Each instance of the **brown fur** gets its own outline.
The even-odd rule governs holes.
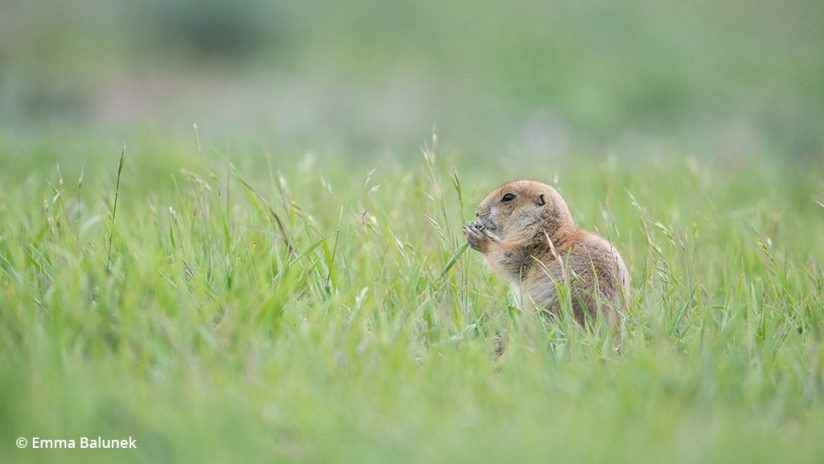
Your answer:
[[[630,288],[629,274],[619,253],[608,241],[576,227],[564,200],[554,188],[536,181],[516,181],[505,184],[488,195],[475,210],[478,219],[465,226],[464,231],[471,247],[484,254],[487,265],[510,281],[525,307],[559,314],[561,309],[558,293],[558,287],[568,285],[574,316],[582,322],[599,314],[612,324],[618,320],[618,312],[624,309]],[[515,196],[509,201],[501,201],[507,193]]]

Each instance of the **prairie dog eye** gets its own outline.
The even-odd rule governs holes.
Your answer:
[[[515,199],[515,195],[512,193],[507,193],[502,197],[501,202],[506,202],[511,201]]]

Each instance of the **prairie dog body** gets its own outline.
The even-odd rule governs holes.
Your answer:
[[[484,254],[486,263],[495,271],[506,278],[521,297],[521,303],[525,308],[558,314],[561,309],[558,291],[561,285],[568,289],[574,315],[581,323],[599,314],[612,324],[618,320],[618,312],[623,310],[630,291],[629,273],[618,251],[606,240],[576,227],[565,201],[554,188],[536,181],[516,181],[505,184],[488,195],[476,209],[477,220],[465,225],[464,232],[471,247]]]

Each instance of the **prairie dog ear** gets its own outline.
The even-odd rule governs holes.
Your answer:
[[[545,197],[545,196],[543,193],[539,195],[537,200],[536,201],[537,206],[542,206],[546,204]]]

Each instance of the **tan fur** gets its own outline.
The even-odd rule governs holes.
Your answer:
[[[582,322],[599,314],[611,323],[616,322],[629,296],[630,286],[629,274],[621,256],[608,241],[576,227],[564,200],[554,188],[536,181],[516,181],[505,184],[488,195],[476,209],[477,219],[463,228],[468,241],[472,248],[484,254],[487,264],[510,282],[526,308],[558,314],[561,309],[558,288],[568,288],[575,318]],[[515,196],[509,201],[501,201],[507,193]]]

